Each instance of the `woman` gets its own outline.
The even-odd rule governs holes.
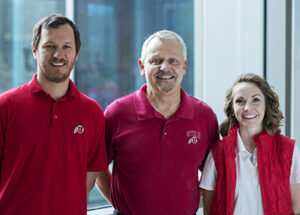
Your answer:
[[[225,108],[226,118],[220,127],[220,133],[224,138],[213,145],[210,153],[208,156],[200,183],[200,187],[204,190],[203,194],[204,214],[234,215],[259,215],[280,214],[284,215],[300,213],[300,151],[296,146],[294,140],[280,134],[280,128],[283,116],[279,108],[279,101],[276,94],[265,80],[254,74],[242,74],[236,80],[231,88],[227,91]]]

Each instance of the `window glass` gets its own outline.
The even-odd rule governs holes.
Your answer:
[[[193,17],[193,0],[129,0],[125,1],[117,0],[92,0],[82,1],[76,0],[75,5],[75,21],[80,30],[82,41],[82,47],[79,58],[75,68],[75,83],[81,91],[98,101],[103,109],[115,99],[139,89],[144,82],[144,78],[140,77],[137,63],[139,58],[143,41],[151,34],[158,30],[167,29],[175,31],[182,36],[186,43],[188,50],[188,58],[187,73],[183,82],[183,87],[185,91],[192,95],[194,90],[193,81],[194,42]],[[31,46],[32,31],[35,23],[43,17],[53,13],[65,15],[65,1],[57,0],[0,0],[0,93],[24,83],[30,80],[36,72],[36,63],[32,55]],[[91,208],[108,205],[95,188],[88,196],[88,207]]]
[[[34,24],[44,16],[54,13],[64,14],[65,10],[65,1],[57,0],[25,0],[27,1],[19,0],[0,0],[0,93],[24,83],[30,80],[36,72],[36,64],[31,51],[31,44],[32,32]]]
[[[120,0],[89,0],[83,1],[77,0],[75,6],[75,20],[80,29],[82,40],[82,46],[77,64],[75,70],[75,79],[76,85],[79,89],[90,97],[98,101],[103,109],[115,99],[139,89],[145,82],[144,78],[140,77],[138,66],[138,60],[140,56],[142,44],[146,38],[156,31],[166,29],[175,31],[182,36],[186,43],[188,51],[188,58],[187,73],[183,81],[183,87],[185,91],[192,95],[194,90],[193,81],[194,68],[193,63],[194,59],[194,31],[193,0],[128,0],[124,1]],[[88,207],[92,208],[98,205],[107,205],[95,187],[92,192],[88,197]]]
[[[144,41],[148,36],[156,31],[164,29],[173,30],[182,36],[186,43],[188,50],[188,61],[187,74],[184,79],[183,83],[183,87],[188,93],[193,94],[193,44],[194,39],[193,22],[193,0],[155,0],[151,1],[147,0],[130,0],[124,1],[98,0],[90,0],[88,1],[76,1],[75,19],[80,29],[82,38],[82,46],[79,59],[76,65],[75,74],[76,83],[80,90],[98,101],[103,108],[119,97],[127,94],[139,89],[144,82],[144,78],[140,77],[138,66],[138,60],[140,56],[141,48]]]

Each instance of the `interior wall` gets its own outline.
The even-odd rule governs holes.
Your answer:
[[[225,1],[211,0],[204,0],[196,4],[198,16],[195,16],[195,40],[196,47],[195,48],[195,96],[209,104],[218,116],[219,124],[226,118],[223,112],[225,101],[225,95],[227,90],[231,85],[236,77],[242,73],[254,73],[263,76],[263,51],[264,28],[263,24],[264,18],[264,8],[263,1],[259,0],[229,0]]]

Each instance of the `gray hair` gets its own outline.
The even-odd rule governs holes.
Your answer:
[[[142,48],[141,57],[141,61],[144,62],[145,58],[145,53],[148,46],[152,39],[157,38],[158,38],[163,41],[166,40],[177,40],[177,41],[180,45],[181,46],[184,59],[185,60],[187,60],[187,48],[185,43],[181,36],[174,32],[169,30],[161,30],[149,36],[144,42]]]

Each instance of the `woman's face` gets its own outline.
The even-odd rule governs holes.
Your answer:
[[[238,120],[240,129],[250,129],[259,134],[263,129],[263,121],[265,113],[265,99],[264,95],[260,89],[253,83],[249,82],[241,82],[236,85],[233,89],[232,95],[233,99],[233,108],[236,119]]]

